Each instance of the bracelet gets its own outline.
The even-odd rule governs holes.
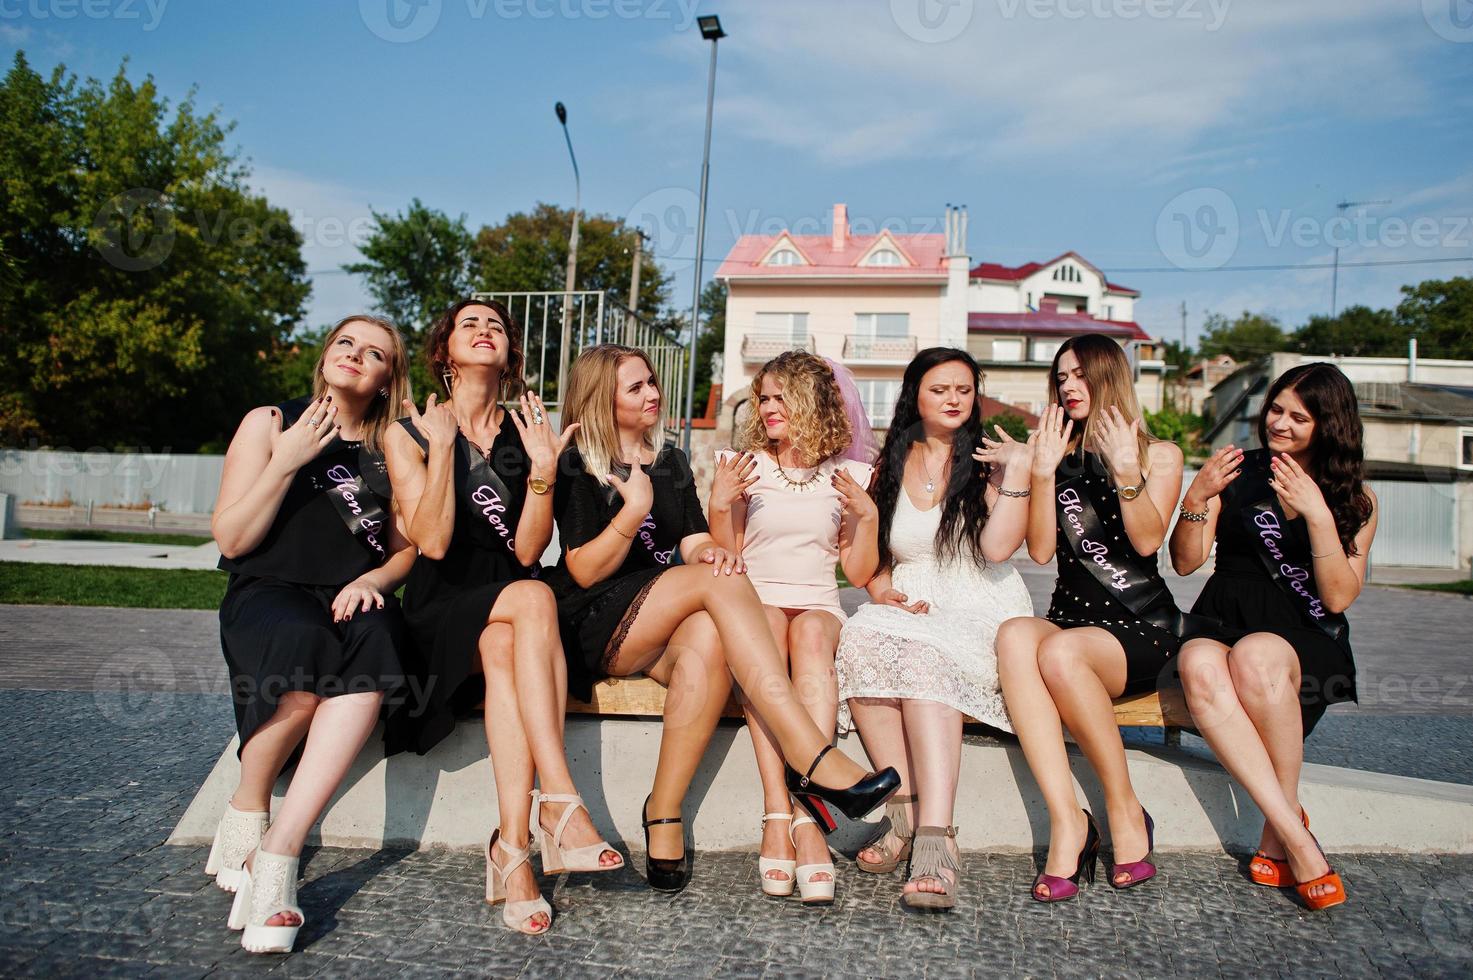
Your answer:
[[[1010,490],[999,485],[996,489],[1000,496],[1015,498],[1028,498],[1031,494],[1031,488],[1026,488],[1019,490]]]
[[[1331,557],[1338,553],[1344,556],[1344,549],[1342,548],[1333,550],[1322,555],[1318,555],[1311,552],[1311,557],[1314,559],[1318,559]]]
[[[1209,511],[1205,510],[1199,513],[1188,511],[1183,500],[1179,507],[1179,512],[1183,520],[1191,522],[1203,522],[1209,517]]]
[[[634,536],[632,532],[627,534],[624,532],[611,520],[609,527],[615,530],[619,534],[627,539],[632,540]]]

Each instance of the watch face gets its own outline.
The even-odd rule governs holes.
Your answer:
[[[529,486],[532,491],[537,494],[545,494],[550,486],[546,480],[535,478],[529,479]]]
[[[1140,494],[1141,489],[1138,485],[1137,487],[1120,488],[1120,496],[1126,500],[1133,500]]]

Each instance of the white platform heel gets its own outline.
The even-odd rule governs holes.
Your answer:
[[[795,860],[770,858],[759,854],[759,873],[761,881],[761,888],[764,894],[773,897],[788,897],[794,893],[796,864]],[[769,821],[787,821],[791,824],[793,817],[791,813],[764,813],[762,820],[763,830]],[[787,876],[783,880],[769,877],[770,871],[781,871]]]
[[[268,824],[269,814],[263,811],[241,811],[228,804],[218,826],[205,867],[205,873],[215,877],[216,885],[224,891],[234,893],[238,889],[245,857],[258,847]]]
[[[833,903],[835,896],[836,874],[835,865],[831,861],[824,863],[801,865],[796,867],[794,875],[795,884],[802,903],[806,905],[828,905]],[[806,824],[816,824],[812,818],[804,814],[794,819],[790,826],[790,836],[796,850],[797,844],[794,835],[797,829]],[[820,874],[828,874],[828,880],[817,879]]]
[[[252,953],[291,952],[305,917],[296,901],[296,882],[300,858],[269,853],[258,848],[254,855],[254,868],[242,870],[240,885],[231,908],[228,924],[231,929],[243,931],[241,945]],[[293,914],[298,924],[289,926],[269,926],[269,920],[279,914]]]

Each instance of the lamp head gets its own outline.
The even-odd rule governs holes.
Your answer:
[[[555,112],[560,123],[565,126],[567,122],[567,112],[563,103],[559,101],[555,105]]]
[[[713,41],[726,36],[720,25],[719,17],[711,15],[697,17],[697,23],[703,39]]]

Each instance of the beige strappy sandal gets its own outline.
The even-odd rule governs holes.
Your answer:
[[[796,886],[795,881],[796,861],[791,859],[769,858],[759,852],[759,873],[762,892],[770,897],[787,897],[793,894]],[[790,813],[772,812],[763,814],[762,823],[765,833],[765,824],[770,821],[786,821],[790,823],[789,836],[791,836],[791,824],[794,816]],[[775,871],[783,873],[785,878],[769,878],[769,873]]]
[[[915,834],[910,822],[910,807],[917,799],[915,795],[903,796],[896,795],[887,803],[885,813],[891,826],[860,850],[876,850],[885,856],[880,862],[871,862],[858,857],[856,863],[861,871],[878,874],[889,874],[911,857],[912,845]]]
[[[943,892],[908,891],[902,893],[902,902],[911,908],[929,910],[948,910],[955,907],[956,877],[959,872],[957,859],[947,841],[956,837],[956,827],[935,827],[921,826],[916,833],[911,861],[910,882],[931,877],[944,885]],[[951,871],[951,877],[946,876],[943,871]]]
[[[502,920],[510,929],[528,935],[540,935],[551,929],[552,909],[548,902],[541,896],[535,899],[516,901],[509,900],[506,882],[510,875],[530,859],[531,847],[517,848],[500,839],[498,827],[493,833],[486,852],[487,885],[485,901],[491,905],[503,904]],[[498,866],[491,855],[499,839],[501,844],[506,859],[503,865]],[[540,929],[529,925],[531,918],[540,912],[547,916],[548,925]]]
[[[529,821],[529,831],[533,840],[540,842],[543,873],[551,875],[567,872],[594,872],[615,871],[624,868],[624,857],[604,839],[583,847],[567,847],[562,844],[562,837],[575,811],[580,808],[588,812],[580,796],[573,794],[552,794],[540,793],[534,788],[531,792],[532,805]],[[551,833],[540,825],[540,810],[543,803],[561,803],[567,804]],[[605,865],[599,860],[607,852],[615,853],[619,859],[615,864]]]

